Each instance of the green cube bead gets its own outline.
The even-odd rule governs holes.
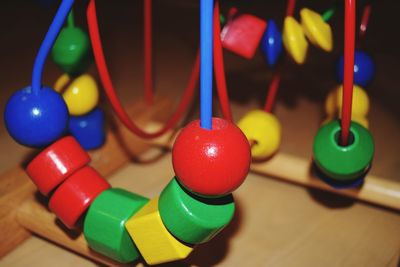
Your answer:
[[[131,262],[139,258],[140,254],[125,227],[125,222],[150,200],[146,198],[121,189],[113,188],[105,191],[98,196],[93,202],[88,210],[87,214],[84,221],[84,235],[89,245],[93,250],[117,261],[123,263]]]
[[[357,179],[366,173],[370,166],[374,155],[374,143],[373,138],[369,131],[358,123],[352,121],[350,127],[351,137],[347,146],[341,146],[338,142],[341,129],[340,120],[334,120],[331,122],[326,124],[319,129],[314,139],[313,151],[314,156],[314,160],[319,169],[326,175],[331,178],[338,181],[349,181]]]
[[[88,67],[91,61],[90,40],[88,34],[80,28],[76,27],[70,27],[66,28],[63,28],[60,33],[53,46],[51,53],[53,61],[65,72],[71,75],[75,75],[84,72]]]
[[[183,241],[190,244],[195,244],[207,242],[223,229],[231,220],[234,214],[235,206],[232,194],[223,197],[215,198],[206,198],[195,195],[183,188],[174,177],[162,192],[159,199],[159,210],[162,221],[171,234]]]

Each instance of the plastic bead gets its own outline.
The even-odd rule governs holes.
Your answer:
[[[255,141],[251,148],[251,153],[254,158],[264,159],[274,154],[278,149],[280,145],[281,137],[281,126],[279,120],[271,113],[266,112],[262,110],[256,110],[248,113],[238,122],[238,126],[243,132],[249,141]]]
[[[68,117],[68,112],[66,104],[60,95],[52,89],[45,87],[39,90],[38,94],[33,93],[30,86],[15,92],[7,102],[4,116],[5,124],[9,133],[15,141],[23,145],[33,147],[45,147],[61,137],[67,131]]]
[[[67,105],[70,114],[74,116],[78,116],[86,114],[96,107],[99,100],[99,91],[96,82],[92,76],[88,74],[84,74],[76,78],[67,86],[70,81],[70,77],[68,75],[64,74],[57,80],[54,86],[56,91],[61,93]]]
[[[231,220],[234,214],[235,206],[232,194],[226,196],[221,198],[204,198],[194,195],[186,190],[178,183],[176,179],[173,179],[162,192],[159,199],[159,210],[162,221],[168,230],[177,238],[187,243],[194,244],[203,243],[208,241],[221,231]]]
[[[92,111],[86,115],[76,117],[74,116],[70,117],[69,124],[69,130],[72,135],[77,139],[80,144],[84,149],[89,150],[99,148],[104,144],[105,140],[105,113],[99,108],[97,108]]]
[[[340,123],[338,120],[334,120],[320,128],[315,136],[313,148],[315,162],[320,171],[332,179],[339,181],[349,181],[356,180],[368,170],[372,160],[374,152],[374,141],[369,131],[357,123],[351,121],[351,138],[348,146],[341,146],[337,143],[340,136]]]
[[[224,27],[221,32],[221,36],[222,46],[226,49],[243,57],[247,59],[251,59],[254,55],[256,51],[262,37],[265,31],[267,24],[265,21],[252,15],[246,14],[241,14],[228,22]]]
[[[282,39],[281,34],[274,20],[272,20],[272,19],[268,21],[268,25],[266,30],[261,41],[260,46],[264,56],[270,66],[274,66],[277,62],[282,52],[283,47],[282,44]]]
[[[301,20],[302,27],[305,34],[312,44],[328,52],[332,51],[333,46],[332,37],[332,31],[330,25],[324,21],[321,15],[307,8],[303,8],[300,12]]]
[[[47,195],[73,173],[90,163],[90,157],[86,152],[73,137],[67,136],[57,141],[37,155],[28,165],[26,169],[27,173],[43,195]]]
[[[219,196],[228,194],[238,188],[245,179],[248,173],[251,159],[249,143],[244,135],[239,128],[232,123],[219,118],[212,118],[212,130],[201,129],[199,120],[194,121],[183,128],[177,137],[172,150],[172,159],[175,172],[181,184],[193,192],[205,196]]]
[[[307,42],[302,28],[300,24],[291,16],[287,16],[284,21],[283,35],[282,40],[283,38],[283,43],[288,53],[294,60],[298,64],[303,64],[305,60],[308,48],[308,42]]]
[[[68,228],[73,228],[76,223],[96,197],[102,192],[110,187],[109,183],[96,171],[92,168],[87,166],[75,172],[59,186],[51,197],[49,203],[49,207]]]
[[[126,222],[125,226],[131,237],[135,243],[145,261],[150,265],[159,264],[172,261],[185,259],[191,252],[193,248],[177,240],[165,227],[161,219],[158,209],[158,198],[151,200],[140,210]]]
[[[357,50],[359,51],[355,51],[354,66],[354,83],[360,86],[365,87],[372,79],[374,75],[375,71],[375,66],[372,57],[365,52]],[[337,72],[339,84],[343,82],[344,68],[344,56],[342,55],[339,59],[337,67]]]
[[[75,27],[68,27],[62,29],[59,34],[55,42],[51,52],[52,58],[55,63],[65,72],[69,74],[75,74],[80,73],[85,71],[89,65],[91,56],[90,51],[90,41],[88,35],[81,28]]]
[[[125,227],[125,222],[148,202],[147,198],[135,194],[122,189],[107,189],[99,195],[93,202],[89,208],[84,221],[84,235],[89,245],[93,250],[117,261],[123,263],[131,262],[139,258],[140,254]]]
[[[366,92],[360,87],[354,84],[353,88],[352,107],[352,116],[359,117],[364,117],[368,114],[369,110],[369,98]],[[341,117],[343,87],[339,86],[338,88],[329,94],[325,102],[325,110],[328,116],[332,116],[336,113],[338,113],[338,116]]]
[[[364,128],[368,129],[369,127],[369,122],[367,118],[362,116],[359,116],[352,114],[352,116],[351,120],[358,123],[364,127]],[[328,123],[337,118],[333,117],[327,117],[321,124],[323,125]]]

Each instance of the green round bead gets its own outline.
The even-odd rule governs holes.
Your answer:
[[[113,188],[102,192],[93,202],[88,210],[87,214],[84,221],[84,235],[89,245],[93,250],[117,261],[123,263],[131,262],[139,258],[140,254],[125,227],[125,222],[135,213],[148,202],[148,199],[122,189]]]
[[[72,75],[78,74],[84,72],[88,67],[90,63],[91,56],[90,49],[90,40],[87,34],[81,28],[75,27],[66,27],[61,30],[53,46],[51,53],[53,61],[65,72]]]
[[[335,180],[342,181],[347,181],[356,179],[363,175],[368,169],[374,156],[374,143],[373,138],[369,131],[358,123],[352,121],[350,128],[350,138],[348,146],[339,146],[339,142],[341,126],[339,120],[333,120],[333,121],[321,127],[315,136],[313,148],[314,160],[318,168],[329,177]]]
[[[162,192],[159,199],[159,212],[162,220],[165,226],[169,231],[173,235],[186,243],[195,244],[203,243],[210,240],[226,226],[231,220],[234,214],[235,207],[232,194],[217,198],[206,198],[195,195],[186,190],[177,181],[174,177]]]

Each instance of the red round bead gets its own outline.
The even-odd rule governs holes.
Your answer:
[[[93,200],[102,192],[110,187],[109,183],[95,170],[88,166],[77,171],[67,179],[56,189],[49,202],[49,207],[66,226],[70,228],[73,228],[77,221],[90,205]]]
[[[26,171],[41,193],[46,195],[64,181],[69,176],[79,169],[85,166],[90,162],[90,158],[86,151],[85,151],[73,137],[69,136],[60,139],[45,149],[28,164]]]
[[[205,196],[219,196],[228,194],[238,188],[247,176],[250,166],[251,158],[249,142],[239,128],[232,123],[219,118],[212,118],[212,130],[201,129],[199,120],[193,121],[184,128],[177,137],[172,150],[172,159],[175,172],[181,184],[193,192]]]

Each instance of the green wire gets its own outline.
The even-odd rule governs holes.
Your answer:
[[[327,10],[321,15],[322,19],[326,22],[330,20],[334,14],[336,10],[336,7],[333,7]]]
[[[74,14],[72,9],[68,15],[67,21],[67,25],[69,28],[73,28],[75,27]]]

